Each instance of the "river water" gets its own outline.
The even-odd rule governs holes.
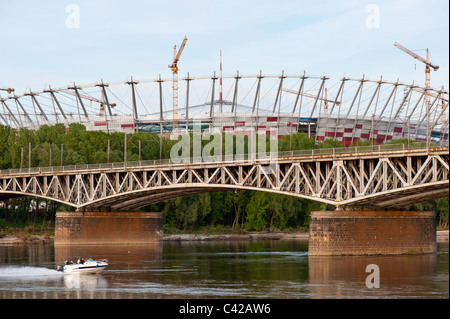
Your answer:
[[[10,246],[0,246],[0,299],[113,299],[166,298],[170,299],[251,298],[289,299],[350,298],[449,298],[449,243],[437,243],[437,253],[424,255],[380,256],[354,256],[318,257],[308,256],[308,240],[267,240],[260,241],[162,242],[158,244],[141,246],[56,246],[52,245]],[[55,270],[58,264],[69,258],[76,260],[80,256],[109,260],[109,266],[100,274],[64,274]],[[367,288],[366,279],[372,272],[366,272],[366,267],[371,264],[378,265],[380,288]]]

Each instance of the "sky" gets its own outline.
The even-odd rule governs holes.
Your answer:
[[[392,45],[397,42],[424,57],[428,47],[432,63],[439,65],[439,71],[431,71],[431,84],[433,88],[449,87],[449,0],[338,0],[309,1],[297,0],[215,0],[165,1],[110,0],[88,1],[80,0],[60,1],[12,1],[0,0],[0,87],[13,87],[17,95],[30,90],[38,91],[48,87],[57,88],[66,87],[74,82],[78,85],[106,82],[119,82],[129,80],[130,76],[137,80],[152,80],[160,74],[164,78],[171,78],[171,72],[167,65],[173,61],[173,45],[179,47],[184,37],[188,39],[178,65],[180,77],[188,73],[192,76],[210,76],[214,71],[219,72],[219,51],[223,51],[223,75],[257,75],[261,69],[263,74],[280,74],[282,70],[289,75],[328,76],[337,80],[343,77],[380,79],[425,85],[424,65]],[[7,92],[0,92],[4,98]]]

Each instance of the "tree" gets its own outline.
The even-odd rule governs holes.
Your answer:
[[[225,217],[227,213],[231,211],[230,203],[231,203],[230,197],[234,196],[232,191],[222,191],[220,192],[216,192],[210,193],[210,203],[211,207],[210,214],[208,218],[209,223],[213,228],[216,223],[223,223]]]
[[[273,193],[268,193],[267,195],[268,199],[267,214],[270,218],[269,217],[271,227],[282,229],[286,228],[289,221],[295,214],[294,197]]]
[[[291,135],[286,135],[281,138],[278,142],[279,147],[279,151],[302,150],[308,150],[316,148],[315,142],[313,138],[309,138],[307,134],[303,133],[295,133]],[[291,145],[292,143],[292,147],[291,149]]]
[[[9,151],[8,153],[8,142],[10,138],[12,132],[11,131],[11,127],[7,126],[0,125],[0,169],[3,168],[10,168],[11,162],[11,155]]]
[[[352,144],[357,147],[362,146],[370,146],[372,145],[372,141],[368,140],[358,140]]]
[[[268,206],[267,197],[264,192],[257,191],[251,198],[246,207],[247,216],[247,220],[246,227],[250,230],[254,230],[258,231],[266,229],[267,225],[267,216],[266,211]]]
[[[325,141],[321,142],[318,143],[319,148],[338,148],[343,147],[345,146],[338,141],[339,140],[333,139],[326,139]]]

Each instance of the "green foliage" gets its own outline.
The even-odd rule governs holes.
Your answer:
[[[254,230],[258,231],[266,229],[267,225],[267,209],[269,206],[268,202],[268,198],[265,193],[261,192],[256,192],[251,198],[249,202],[246,207],[247,213],[247,228],[250,230]]]
[[[318,143],[319,148],[337,148],[344,147],[338,140],[334,139],[326,139],[325,141],[321,142]]]
[[[407,147],[408,145],[416,147],[426,147],[426,142],[413,140],[409,140],[408,138],[401,138],[399,139],[391,140],[386,142],[385,144],[403,144]]]
[[[278,142],[279,151],[301,150],[305,150],[314,149],[316,148],[315,142],[313,138],[308,138],[307,134],[303,133],[294,133],[291,135],[286,135],[281,138]]]
[[[354,145],[355,146],[371,146],[372,144],[373,143],[369,140],[359,140],[355,142]]]

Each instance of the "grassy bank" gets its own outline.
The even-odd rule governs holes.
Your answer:
[[[258,231],[248,230],[242,227],[237,227],[233,228],[229,226],[216,225],[214,226],[206,226],[197,228],[187,229],[182,230],[163,226],[163,233],[166,235],[184,235],[188,234],[193,235],[241,235],[251,233],[279,233],[302,232],[307,232],[309,228],[305,227],[297,227],[299,228],[288,227],[282,230],[274,228],[269,228],[264,230]]]
[[[14,241],[26,242],[47,241],[54,237],[55,228],[54,227],[54,222],[49,221],[40,223],[41,224],[35,223],[32,225],[16,223],[9,223],[4,219],[0,219],[0,239],[7,238],[14,239]]]

